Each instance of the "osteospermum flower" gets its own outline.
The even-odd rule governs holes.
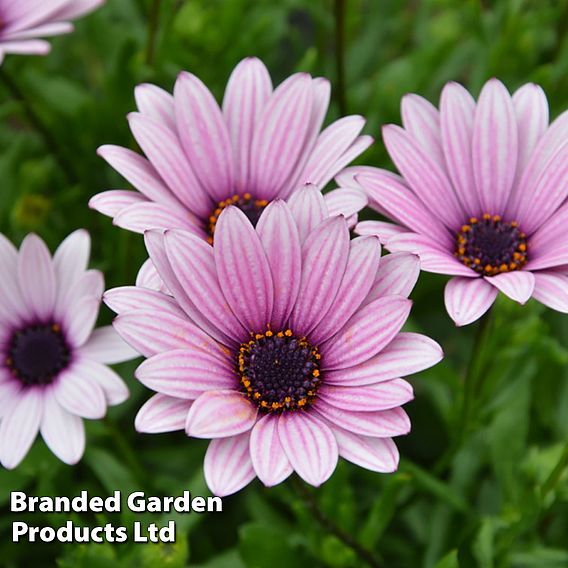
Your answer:
[[[445,288],[445,301],[448,312],[458,325],[470,324],[489,309],[500,291],[519,303],[525,303],[531,296],[553,309],[568,313],[568,232],[564,229],[568,218],[568,113],[564,113],[549,125],[547,99],[541,88],[533,84],[525,84],[511,96],[501,82],[493,78],[485,84],[477,102],[460,84],[448,83],[441,94],[440,110],[418,95],[407,95],[402,102],[403,128],[390,124],[382,129],[385,144],[402,177],[383,170],[366,167],[345,170],[338,182],[353,185],[353,178],[367,191],[372,207],[397,223],[366,221],[357,226],[358,234],[379,234],[390,251],[410,251],[420,255],[422,269],[453,276]]]
[[[46,41],[39,38],[64,34],[73,31],[73,26],[69,21],[76,19],[97,8],[104,3],[104,0],[0,0],[0,64],[6,54],[35,54],[44,55],[50,51],[50,44]]]
[[[343,216],[323,217],[321,193],[311,187],[301,191],[305,207],[295,214],[284,201],[276,200],[266,207],[255,230],[241,210],[227,206],[218,219],[213,248],[193,234],[179,230],[147,232],[146,241],[150,256],[173,296],[140,287],[118,288],[105,293],[105,302],[119,314],[113,325],[123,338],[149,358],[137,368],[136,378],[158,393],[138,411],[136,429],[152,433],[185,429],[189,436],[211,439],[203,464],[209,489],[221,496],[236,492],[257,476],[268,487],[279,483],[296,471],[306,482],[318,486],[333,473],[339,455],[372,471],[387,472],[397,469],[398,452],[391,438],[409,432],[409,419],[400,406],[412,398],[412,387],[399,377],[427,368],[442,358],[441,348],[432,340],[416,333],[400,333],[412,305],[407,298],[419,274],[418,259],[405,252],[380,259],[380,245],[376,237],[361,237],[350,242],[347,224]]]
[[[255,58],[247,58],[239,63],[228,80],[221,109],[205,85],[193,74],[182,72],[176,82],[173,96],[153,84],[140,85],[135,92],[138,111],[127,116],[133,135],[146,157],[125,148],[109,145],[100,147],[98,153],[139,191],[111,190],[97,195],[90,200],[91,207],[113,218],[115,225],[138,232],[154,228],[181,228],[211,243],[220,214],[229,204],[241,209],[254,225],[267,204],[277,198],[287,198],[298,186],[309,182],[321,188],[372,143],[371,136],[359,136],[365,121],[361,116],[348,116],[336,121],[320,132],[329,105],[330,87],[327,80],[300,73],[294,74],[273,90],[269,73],[261,61]],[[342,213],[351,218],[362,207],[360,195],[354,194],[354,200],[341,198]],[[336,207],[334,192],[325,197],[331,207]]]
[[[56,456],[68,464],[74,464],[81,458],[86,443],[82,418],[103,418],[108,405],[118,404],[128,398],[128,389],[119,376],[105,365],[133,358],[137,355],[116,333],[110,326],[93,329],[99,310],[104,284],[102,272],[86,269],[89,257],[90,239],[86,231],[78,230],[64,240],[52,258],[44,242],[34,234],[26,236],[18,252],[6,238],[0,235],[0,396],[0,461],[5,468],[15,468],[27,453],[39,430],[46,443]]]

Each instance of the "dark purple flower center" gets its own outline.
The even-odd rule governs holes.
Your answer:
[[[228,205],[233,205],[239,208],[247,217],[255,227],[264,209],[268,205],[268,201],[263,199],[253,199],[250,193],[245,193],[242,197],[237,194],[226,200],[219,202],[217,206],[209,218],[208,228],[208,240],[211,245],[213,243],[216,224],[221,213]]]
[[[270,330],[254,335],[250,341],[241,344],[237,354],[236,369],[240,379],[241,390],[265,412],[280,412],[308,407],[314,400],[321,381],[319,363],[321,356],[317,348],[310,345],[306,338],[296,338],[290,329],[284,331],[274,332]]]
[[[468,223],[463,225],[457,234],[455,256],[464,264],[480,274],[492,276],[502,273],[521,269],[527,263],[527,243],[526,234],[519,229],[517,221],[505,222],[497,215],[484,214],[481,219],[471,217]]]
[[[28,326],[14,333],[9,344],[6,363],[12,374],[26,386],[37,385],[45,385],[51,383],[58,373],[67,367],[70,361],[70,349],[58,324],[41,324]]]

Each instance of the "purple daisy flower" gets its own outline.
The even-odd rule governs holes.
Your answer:
[[[240,61],[228,81],[221,109],[205,85],[192,73],[182,72],[177,78],[173,96],[155,85],[141,84],[135,92],[138,111],[128,116],[131,131],[146,157],[123,147],[104,145],[97,152],[138,191],[112,190],[95,195],[90,202],[91,207],[113,218],[115,225],[140,233],[148,229],[184,229],[211,243],[220,213],[229,205],[236,205],[255,224],[265,206],[276,198],[287,199],[298,186],[311,182],[321,188],[372,143],[372,137],[360,134],[365,122],[361,116],[349,116],[339,119],[321,131],[329,103],[330,86],[327,80],[300,73],[291,76],[273,90],[269,73],[261,61],[251,57]],[[331,193],[325,197],[331,207],[341,204],[347,206],[341,213],[350,218],[366,204],[360,195],[354,194],[355,202]]]
[[[85,230],[77,230],[63,241],[52,258],[44,242],[35,234],[27,235],[18,251],[4,236],[0,235],[0,345],[0,462],[8,469],[16,467],[27,453],[39,431],[48,446],[59,459],[69,464],[77,463],[85,450],[85,434],[82,418],[96,419],[104,417],[107,406],[122,403],[128,396],[128,389],[119,376],[106,365],[134,358],[138,355],[108,326],[93,330],[100,306],[104,283],[102,272],[87,269],[91,240]]]
[[[526,83],[511,96],[500,80],[492,79],[485,84],[477,101],[458,83],[450,83],[442,90],[440,110],[418,95],[407,95],[402,102],[403,128],[391,124],[383,128],[384,142],[402,177],[383,170],[367,167],[347,169],[337,180],[344,185],[361,185],[367,193],[372,207],[395,222],[366,221],[358,224],[356,231],[362,235],[377,234],[390,251],[409,251],[420,255],[423,270],[454,276],[445,288],[445,302],[448,312],[457,325],[466,325],[480,318],[493,303],[499,291],[523,305],[531,297],[558,311],[568,313],[568,233],[564,230],[568,217],[568,111],[549,125],[548,106],[545,94],[539,86]]]
[[[318,487],[333,473],[339,456],[373,471],[388,472],[396,470],[399,456],[391,437],[409,433],[409,418],[400,406],[413,398],[412,387],[400,377],[431,367],[443,357],[439,345],[424,335],[400,332],[412,306],[407,297],[419,276],[418,257],[405,252],[380,258],[380,245],[376,237],[359,237],[350,242],[347,224],[343,216],[327,216],[323,195],[311,186],[299,191],[290,204],[276,199],[264,209],[255,229],[241,210],[229,206],[219,215],[213,247],[194,235],[181,230],[149,231],[144,235],[149,254],[171,295],[139,287],[116,288],[105,293],[105,302],[119,314],[113,324],[120,335],[148,359],[137,368],[136,377],[156,393],[140,410],[135,421],[138,431],[153,433],[185,429],[189,436],[211,439],[204,461],[205,478],[212,493],[223,496],[236,492],[257,476],[267,486],[277,485],[295,471],[307,482]]]
[[[74,28],[70,21],[78,18],[94,10],[104,3],[104,0],[0,0],[0,64],[6,54],[31,54],[46,55],[50,50],[50,43],[37,38],[59,35],[71,32]]]

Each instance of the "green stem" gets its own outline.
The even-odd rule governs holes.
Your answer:
[[[105,421],[107,431],[111,436],[120,456],[121,455],[139,482],[141,483],[145,481],[147,474],[145,468],[139,460],[137,455],[125,438],[122,431],[110,417],[106,416]]]
[[[559,460],[542,487],[542,495],[543,499],[552,491],[555,489],[565,471],[568,467],[568,439],[566,442]]]
[[[303,481],[295,477],[292,484],[296,492],[324,530],[333,535],[354,551],[360,559],[373,568],[381,568],[380,564],[371,551],[363,546],[347,532],[333,522],[320,508],[313,494]]]
[[[159,25],[160,5],[162,0],[153,0],[150,8],[149,19],[148,33],[146,51],[146,63],[149,67],[153,65],[155,56],[156,38]]]
[[[0,67],[0,78],[14,99],[19,102],[32,126],[42,138],[46,147],[52,154],[64,176],[70,185],[77,185],[81,182],[76,175],[73,167],[62,151],[58,142],[45,125],[33,106],[17,83],[8,73],[3,67]]]
[[[335,37],[335,55],[336,77],[336,86],[335,93],[340,112],[343,116],[347,114],[347,107],[345,87],[345,28],[346,0],[334,0]]]

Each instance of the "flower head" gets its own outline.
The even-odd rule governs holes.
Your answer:
[[[0,64],[6,54],[38,54],[43,55],[49,52],[51,44],[39,38],[64,34],[73,31],[73,26],[70,21],[76,19],[97,8],[105,1],[103,0],[19,0],[15,1],[5,0],[0,0]]]
[[[320,132],[329,104],[330,88],[327,80],[300,73],[291,76],[274,90],[267,69],[257,58],[247,58],[239,63],[228,80],[221,109],[205,85],[193,74],[182,72],[176,82],[173,96],[155,85],[139,85],[135,93],[138,111],[129,115],[128,119],[133,135],[146,157],[125,148],[109,145],[100,147],[98,153],[139,191],[110,190],[95,196],[90,201],[91,207],[113,218],[115,225],[137,232],[155,228],[168,229],[184,229],[212,243],[220,213],[230,205],[237,206],[255,225],[268,203],[277,198],[286,199],[299,186],[308,182],[323,188],[332,178],[372,143],[370,136],[359,136],[365,121],[361,116],[345,116]],[[344,214],[350,217],[365,205],[357,194],[354,201],[337,200],[332,191],[326,198],[331,205],[345,206]]]
[[[90,246],[88,232],[79,229],[65,239],[52,257],[43,241],[33,233],[25,238],[18,252],[4,236],[0,235],[0,363],[0,461],[5,468],[15,468],[27,453],[39,431],[54,454],[67,464],[74,464],[81,458],[86,443],[82,418],[103,418],[108,405],[118,404],[128,398],[128,390],[119,376],[105,365],[134,358],[137,354],[108,326],[93,330],[99,310],[104,284],[102,273],[87,269]]]
[[[563,228],[568,219],[568,111],[549,124],[547,99],[541,88],[533,84],[525,84],[511,96],[501,82],[493,78],[485,84],[477,101],[459,84],[449,83],[442,92],[439,110],[418,95],[407,95],[402,102],[403,128],[390,124],[382,130],[385,144],[402,177],[374,168],[351,168],[339,176],[339,183],[360,185],[367,193],[372,207],[395,222],[369,221],[359,223],[356,230],[360,234],[378,234],[390,251],[409,251],[419,254],[423,270],[454,276],[446,286],[445,301],[448,312],[458,325],[468,324],[479,318],[492,304],[500,291],[519,303],[525,303],[531,296],[553,309],[568,313],[568,233]]]
[[[105,293],[105,302],[119,314],[113,325],[123,338],[147,357],[135,374],[144,385],[157,392],[139,411],[135,426],[141,432],[161,432],[185,429],[189,436],[211,439],[204,462],[206,480],[214,494],[227,495],[239,490],[257,476],[267,486],[277,485],[295,471],[304,479],[317,487],[333,473],[339,455],[370,470],[384,472],[396,470],[399,455],[391,437],[409,433],[410,421],[401,406],[413,397],[411,385],[399,377],[430,367],[442,358],[441,348],[429,338],[415,333],[399,333],[409,314],[411,303],[407,298],[419,274],[418,258],[407,252],[380,258],[380,245],[376,237],[360,237],[350,242],[347,224],[343,216],[328,216],[323,210],[324,200],[317,188],[305,187],[291,203],[276,199],[265,208],[255,229],[240,209],[230,205],[220,214],[213,248],[193,234],[179,230],[146,232],[146,243],[152,260],[171,295],[141,287],[116,288]]]

